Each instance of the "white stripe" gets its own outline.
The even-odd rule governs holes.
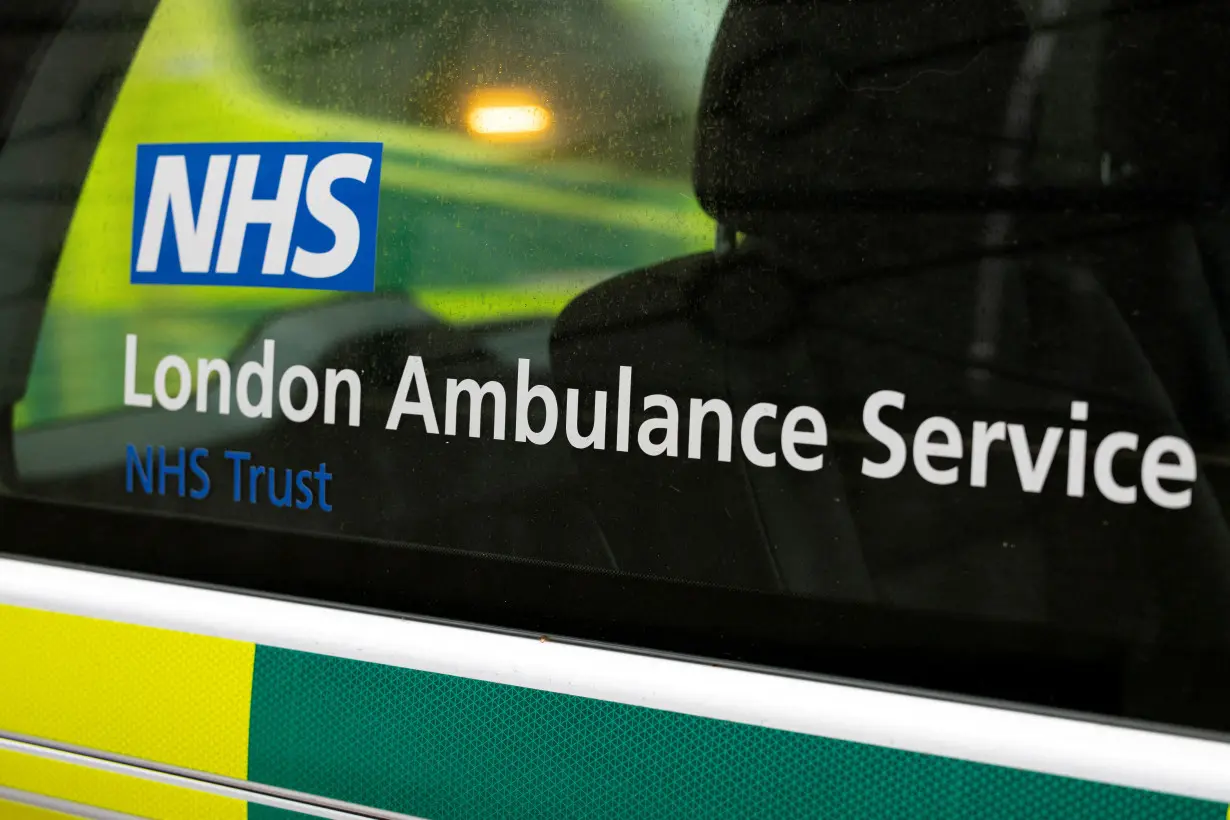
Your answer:
[[[175,585],[0,558],[0,603],[71,613],[530,688],[973,761],[1224,802],[1230,802],[1230,743],[808,680],[463,628]]]

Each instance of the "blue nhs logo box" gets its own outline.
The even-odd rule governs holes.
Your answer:
[[[326,142],[145,144],[138,146],[130,280],[132,284],[242,286],[365,292],[374,290],[376,238],[382,146],[378,143]]]

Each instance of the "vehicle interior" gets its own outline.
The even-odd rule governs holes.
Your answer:
[[[360,428],[129,408],[31,425],[15,433],[5,484],[22,497],[148,514],[152,533],[172,520],[302,535],[332,557],[318,565],[281,546],[282,572],[310,574],[313,594],[330,599],[329,577],[372,575],[363,550],[505,560],[530,573],[574,567],[646,590],[652,579],[752,596],[759,606],[845,605],[893,633],[903,619],[935,617],[953,654],[999,642],[986,625],[1039,630],[1036,647],[1072,638],[1114,645],[1114,663],[1148,665],[1140,680],[1108,696],[1120,710],[1205,709],[1202,704],[1157,705],[1184,685],[1148,688],[1175,652],[1207,671],[1230,646],[1230,475],[1230,355],[1226,195],[1230,172],[1230,65],[1222,57],[1230,9],[1219,1],[1149,4],[1112,0],[884,0],[873,5],[730,0],[710,49],[694,121],[676,111],[665,82],[630,80],[621,69],[537,59],[548,38],[520,8],[371,5],[371,19],[343,26],[343,3],[327,2],[309,21],[295,18],[296,3],[237,3],[266,85],[317,108],[403,119],[458,136],[465,131],[461,89],[485,90],[474,70],[492,60],[467,48],[493,39],[451,22],[449,46],[399,50],[431,14],[501,31],[513,65],[494,87],[535,87],[566,141],[518,146],[533,170],[582,158],[671,175],[690,166],[692,195],[716,225],[712,248],[673,257],[581,287],[563,310],[452,321],[397,288],[263,313],[230,353],[233,366],[259,358],[262,340],[277,340],[280,369],[362,367],[365,424]],[[814,472],[570,447],[560,437],[546,445],[381,429],[410,355],[422,356],[434,396],[453,378],[516,385],[518,358],[529,358],[535,384],[615,395],[620,366],[634,368],[633,424],[648,394],[722,398],[738,410],[759,402],[822,407],[830,430],[824,470]],[[1071,402],[1090,402],[1089,441],[1119,430],[1190,439],[1202,466],[1191,507],[1181,512],[1066,494],[1061,481],[1023,493],[1009,447],[991,448],[986,486],[935,486],[908,469],[889,482],[865,476],[857,465],[884,457],[860,417],[867,395],[888,387],[909,397],[892,424],[907,433],[929,416],[1020,422],[1038,442],[1048,427],[1072,428]],[[131,495],[116,478],[125,457],[114,441],[251,450],[270,463],[327,462],[338,476],[332,511],[295,515],[229,499]],[[24,311],[21,338],[2,342],[15,375],[0,401],[11,412],[28,377],[54,262],[41,259],[1,309]],[[302,65],[328,59],[366,93],[344,96]],[[831,669],[800,625],[793,651],[810,671]],[[580,609],[588,579],[554,585]],[[406,90],[384,78],[414,75],[430,86]],[[247,569],[254,583],[279,585],[273,570]],[[1121,455],[1116,471],[1139,476],[1138,457]],[[161,555],[164,569],[187,568],[196,558]],[[663,591],[659,622],[678,620]],[[30,165],[6,146],[11,174]],[[605,5],[580,3],[576,14],[604,15]],[[759,433],[776,441],[781,425],[769,419]],[[147,560],[138,544],[120,562]],[[65,200],[47,218],[67,221]],[[602,75],[612,96],[585,80]],[[1067,464],[1066,438],[1052,458]],[[498,254],[476,237],[476,253]]]
[[[909,397],[899,429],[910,429],[935,412],[972,420],[1016,416],[1063,427],[1074,399],[1094,402],[1090,430],[1143,429],[1199,436],[1213,448],[1225,439],[1225,417],[1208,389],[1228,360],[1216,293],[1223,270],[1207,236],[1220,232],[1228,111],[1201,95],[1228,77],[1210,78],[1207,58],[1226,20],[1208,3],[1139,11],[1128,4],[1099,12],[1073,6],[1031,19],[1019,3],[947,3],[954,25],[935,26],[933,8],[888,3],[899,36],[887,39],[859,6],[732,3],[714,46],[702,99],[695,170],[697,196],[727,234],[747,237],[724,252],[695,255],[611,279],[573,301],[554,325],[553,374],[563,385],[614,391],[619,364],[638,372],[633,406],[652,393],[726,397],[735,407],[765,400],[826,408],[836,470],[804,473],[590,450],[573,452],[617,564],[631,571],[907,608],[941,608],[1012,620],[1057,623],[1149,642],[1168,629],[1217,643],[1229,636],[1224,590],[1230,582],[1230,539],[1215,488],[1223,470],[1209,461],[1199,500],[1181,522],[1167,512],[1088,499],[1074,505],[1058,485],[1031,496],[1013,484],[1008,448],[992,454],[988,487],[935,486],[916,476],[884,481],[862,476],[856,466],[882,448],[860,429],[862,400],[887,385]],[[1139,121],[1163,124],[1166,134],[1134,134]],[[1133,172],[1118,179],[1103,176],[1104,161]],[[1175,152],[1189,135],[1200,134],[1190,153]]]

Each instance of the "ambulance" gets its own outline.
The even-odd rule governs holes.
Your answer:
[[[1230,818],[1230,92],[1230,7],[1220,0],[960,0],[857,3],[697,0],[54,0],[0,12],[7,71],[0,90],[0,818],[942,818]]]

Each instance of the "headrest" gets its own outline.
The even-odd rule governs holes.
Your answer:
[[[700,107],[694,173],[697,196],[710,215],[732,228],[754,234],[810,225],[836,210],[951,212],[1022,209],[1066,212],[1172,200],[1205,202],[1225,192],[1230,62],[1223,57],[1230,30],[1227,0],[1172,0],[1148,5],[1137,0],[731,0],[710,56]]]

